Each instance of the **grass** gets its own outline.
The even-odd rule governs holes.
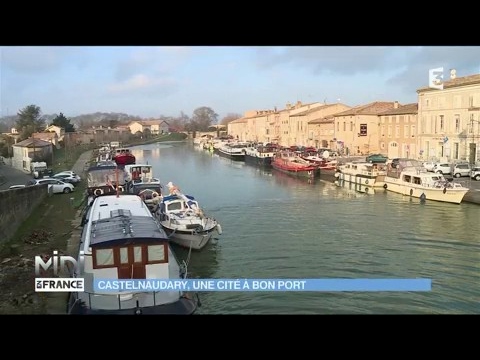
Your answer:
[[[68,253],[68,244],[75,227],[72,223],[77,217],[85,199],[85,191],[86,185],[85,181],[81,181],[70,194],[54,194],[48,197],[32,211],[30,215],[17,230],[13,237],[7,242],[2,243],[0,250],[0,287],[5,290],[0,293],[0,314],[35,314],[58,313],[64,312],[66,305],[66,293],[34,293],[34,256],[43,254],[51,255],[54,249],[64,253]],[[60,152],[56,158],[54,169],[58,171],[71,168],[81,154],[89,149],[79,147],[62,157]]]

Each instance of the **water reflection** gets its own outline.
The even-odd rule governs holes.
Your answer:
[[[374,194],[379,192],[383,192],[385,191],[382,187],[380,191],[380,189],[377,189],[360,184],[349,182],[343,181],[345,180],[336,180],[334,183],[336,186],[341,187],[347,190],[347,192],[352,193],[359,192],[357,193],[368,194]]]
[[[315,184],[319,182],[319,179],[314,179],[302,177],[297,177],[292,175],[286,174],[280,171],[273,169],[272,174],[273,172],[273,177],[275,180],[275,182],[283,186],[288,186],[288,187],[292,186],[299,187],[310,186]]]

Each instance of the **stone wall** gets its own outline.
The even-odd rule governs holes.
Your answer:
[[[15,233],[18,228],[28,217],[31,213],[48,195],[48,186],[47,184],[39,186],[33,186],[12,190],[6,190],[0,191],[0,244],[9,240]]]

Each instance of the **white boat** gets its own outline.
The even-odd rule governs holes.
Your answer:
[[[397,166],[397,169],[390,169],[387,174],[384,180],[384,188],[389,191],[412,197],[419,198],[424,201],[430,200],[460,204],[469,188],[463,186],[459,183],[449,181],[441,174],[429,172],[422,166],[408,166],[407,167]]]
[[[155,214],[163,228],[171,239],[173,243],[188,249],[200,250],[208,244],[215,234],[221,235],[222,231],[221,227],[217,220],[211,217],[205,215],[198,202],[193,196],[182,194],[170,181],[167,185],[170,191],[170,195],[162,197],[157,210]]]
[[[83,264],[72,276],[76,278],[84,278],[84,292],[71,293],[68,305],[68,314],[194,314],[198,305],[198,299],[179,290],[151,292],[128,290],[113,293],[95,290],[94,280],[105,279],[185,279],[186,267],[181,266],[171,249],[168,236],[139,197],[135,195],[104,195],[96,198],[86,213],[83,223],[83,228],[79,250],[78,263]]]
[[[338,171],[334,175],[337,180],[370,187],[383,187],[384,183],[384,179],[387,173],[386,165],[382,164],[363,162],[349,162],[338,166]]]
[[[218,147],[217,151],[220,156],[228,158],[235,161],[245,161],[245,154],[247,149],[255,146],[254,144],[249,142],[244,142],[235,141],[231,142],[225,143]]]

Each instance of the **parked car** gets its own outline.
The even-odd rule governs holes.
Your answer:
[[[49,191],[51,188],[53,193],[67,193],[67,194],[73,191],[74,191],[74,187],[72,184],[61,181],[57,179],[51,178],[45,178],[41,179],[33,180],[28,184],[35,186],[39,185],[48,184]]]
[[[425,162],[422,164],[424,168],[428,171],[433,172],[433,170],[436,164],[435,162]]]
[[[470,178],[474,179],[478,181],[480,181],[480,167],[477,166],[472,169],[470,173]]]
[[[372,163],[386,163],[388,159],[389,158],[385,156],[380,154],[373,154],[366,157],[366,161]]]
[[[59,173],[52,176],[52,178],[56,179],[73,184],[76,184],[80,182],[81,180],[81,178],[79,176],[72,172],[73,173]]]
[[[21,188],[25,188],[27,186],[25,185],[13,185],[9,187],[9,190],[17,189]]]
[[[433,171],[433,172],[441,174],[448,174],[448,175],[452,173],[452,168],[451,164],[447,163],[438,163],[434,166]]]
[[[457,178],[464,176],[469,176],[472,169],[468,163],[463,163],[461,164],[456,164],[453,169],[453,176]]]

